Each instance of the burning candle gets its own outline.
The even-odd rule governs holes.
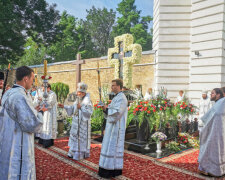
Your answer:
[[[47,76],[47,60],[44,60],[44,76]]]

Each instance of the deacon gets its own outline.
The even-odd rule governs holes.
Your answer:
[[[225,139],[225,104],[225,99],[222,92],[220,88],[216,88],[212,90],[211,95],[211,100],[216,102],[215,104],[201,119],[204,125],[200,133],[200,150],[198,159],[199,165],[199,172],[206,175],[217,176],[221,176],[225,174]]]
[[[31,97],[27,91],[32,87],[34,76],[33,70],[26,66],[21,66],[16,71],[16,83],[12,88],[5,92],[2,101],[2,109],[0,113],[0,175],[1,179],[18,179],[35,180],[36,178],[35,170],[34,147],[34,133],[37,132],[42,125],[42,113],[47,109],[38,107],[34,108]]]
[[[46,105],[47,111],[44,112],[43,117],[43,126],[41,131],[37,134],[35,135],[39,137],[39,144],[43,144],[43,147],[46,148],[50,147],[50,146],[54,145],[54,139],[58,138],[57,137],[57,97],[55,93],[51,90],[51,86],[49,83],[47,86],[48,99],[47,97],[47,107]],[[43,96],[44,92],[44,86],[42,86],[42,91],[39,91],[39,93],[36,93],[34,101],[34,105],[37,106],[38,104],[42,105],[44,104],[43,100],[44,100]]]
[[[99,170],[98,174],[102,177],[107,178],[118,176],[122,174],[123,165],[124,145],[125,134],[127,115],[128,111],[127,106],[128,103],[125,95],[122,93],[123,81],[119,79],[117,79],[112,81],[112,87],[111,85],[112,93],[113,91],[116,95],[112,100],[111,104],[109,104],[108,108],[104,105],[103,109],[107,115],[106,127],[102,145],[99,163]]]
[[[68,157],[72,158],[76,160],[79,160],[90,157],[90,153],[91,133],[91,116],[93,111],[93,107],[90,98],[90,94],[86,92],[88,87],[86,83],[80,82],[79,84],[78,82],[77,94],[77,98],[73,106],[64,106],[63,104],[59,104],[58,106],[65,109],[68,115],[73,117],[68,146],[70,147],[68,154]]]
[[[203,127],[203,123],[201,119],[212,106],[212,102],[211,102],[209,97],[207,95],[207,91],[202,91],[202,95],[199,105],[199,117],[198,128],[200,132]]]

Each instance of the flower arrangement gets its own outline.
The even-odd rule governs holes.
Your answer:
[[[181,146],[188,147],[198,148],[199,147],[199,143],[197,139],[187,133],[178,133],[178,139],[177,137],[178,142]]]
[[[51,76],[47,76],[46,74],[46,76],[44,75],[40,77],[42,78],[41,79],[45,80],[49,80],[53,78]]]
[[[177,141],[172,141],[166,144],[165,145],[166,149],[169,149],[167,150],[174,152],[178,152],[182,150],[179,148],[179,143],[175,142]]]
[[[151,137],[153,140],[157,142],[157,143],[161,141],[165,141],[167,138],[167,137],[164,133],[160,132],[155,132]]]
[[[112,59],[112,55],[115,53],[119,53],[119,46],[120,42],[123,42],[123,46],[124,52],[132,51],[132,56],[130,57],[124,57],[123,59],[124,63],[123,70],[123,81],[125,86],[129,88],[133,87],[132,86],[132,66],[134,63],[138,63],[141,59],[142,53],[142,49],[141,45],[137,44],[133,44],[133,36],[130,34],[123,34],[123,35],[115,37],[114,40],[114,48],[109,48],[108,51],[108,60],[110,65],[114,67],[115,67],[114,78],[119,78],[119,66],[120,64],[119,59]]]

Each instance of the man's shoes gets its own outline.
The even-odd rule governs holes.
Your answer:
[[[208,176],[209,174],[208,173],[204,171],[198,170],[199,173],[203,175]]]
[[[68,154],[69,159],[70,158],[73,158],[73,156]]]

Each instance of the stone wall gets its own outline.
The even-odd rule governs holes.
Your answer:
[[[101,77],[101,82],[102,86],[108,86],[108,90],[111,91],[111,82],[114,78],[114,68],[110,67],[106,57],[101,57],[99,58],[85,59],[86,63],[81,66],[81,81],[82,81],[88,84],[88,92],[90,92],[92,101],[95,102],[99,99],[98,90],[97,73],[96,68],[97,70],[97,62],[99,62],[99,65]],[[133,89],[137,85],[142,85],[143,89],[143,96],[149,87],[153,87],[154,75],[154,51],[147,51],[142,53],[142,59],[139,64],[133,65]],[[74,92],[76,88],[76,65],[73,65],[74,61],[69,61],[65,62],[60,62],[56,63],[48,64],[48,74],[53,77],[48,83],[62,82],[69,85],[70,89],[70,93]],[[37,70],[39,85],[42,83],[40,78],[43,73],[43,65],[30,66],[35,70]]]

